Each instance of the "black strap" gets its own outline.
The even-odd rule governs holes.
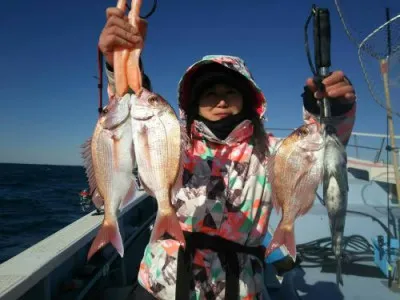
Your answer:
[[[193,260],[196,249],[208,249],[218,253],[222,264],[225,265],[226,280],[225,293],[225,299],[230,300],[237,300],[239,297],[239,279],[240,271],[237,253],[244,253],[252,255],[260,259],[264,266],[265,246],[252,247],[248,247],[222,238],[218,236],[212,236],[198,232],[193,233],[184,231],[184,233],[186,240],[186,247],[185,252],[181,247],[179,250],[178,258],[176,290],[176,300],[186,299],[190,299],[190,293],[194,286],[192,267]]]

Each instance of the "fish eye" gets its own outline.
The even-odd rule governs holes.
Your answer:
[[[153,96],[154,97],[150,97],[148,100],[150,104],[155,105],[157,102],[157,97]]]
[[[298,131],[298,136],[304,136],[308,134],[309,132],[310,131],[306,128],[300,128]]]

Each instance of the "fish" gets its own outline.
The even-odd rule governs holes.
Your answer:
[[[89,182],[90,192],[92,199],[96,206],[104,205],[104,218],[101,226],[95,238],[92,243],[87,256],[88,261],[99,250],[110,242],[122,258],[124,254],[124,248],[122,239],[119,228],[117,215],[119,211],[133,199],[136,189],[133,173],[133,169],[135,162],[135,155],[132,140],[132,130],[130,114],[131,100],[131,94],[126,94],[121,98],[117,98],[111,101],[103,109],[96,124],[92,137],[82,144],[82,155],[84,162],[85,171]]]
[[[186,246],[185,238],[177,216],[171,202],[172,197],[181,183],[182,169],[181,127],[176,113],[167,101],[160,95],[151,92],[143,87],[142,77],[139,62],[142,47],[130,50],[127,72],[128,84],[133,91],[131,113],[133,142],[139,178],[144,190],[157,200],[158,208],[156,218],[149,242],[154,242],[161,238],[164,234],[168,234],[179,242],[182,247]],[[141,22],[139,13],[142,0],[132,0],[132,7],[128,18],[132,26],[137,26],[143,37],[147,31],[146,23]]]
[[[335,128],[331,124],[326,124],[324,127],[324,137],[325,141],[323,183],[323,201],[327,209],[332,240],[332,250],[335,256],[337,262],[336,275],[336,279],[337,285],[343,285],[341,262],[343,247],[343,236],[345,224],[345,220],[348,201],[348,191],[347,154],[343,145],[337,136]]]
[[[304,215],[311,209],[314,200],[316,196],[316,190],[322,179],[324,146],[324,142],[319,123],[313,123],[309,124],[305,124],[296,129],[287,137],[278,143],[277,150],[268,159],[266,167],[266,171],[271,187],[271,201],[273,206],[278,213],[282,210],[282,214],[281,219],[273,236],[265,251],[265,257],[281,246],[285,245],[291,258],[296,262],[296,247],[294,231],[294,225],[295,221],[299,216]]]
[[[137,95],[133,95],[132,108],[131,108],[133,140],[139,177],[144,190],[150,195],[156,198],[158,205],[158,209],[155,222],[151,236],[150,242],[154,242],[165,234],[168,234],[179,242],[182,247],[186,246],[185,238],[175,211],[171,203],[171,200],[181,181],[182,169],[181,127],[178,120],[176,113],[166,100],[161,96],[151,92],[144,88],[141,88],[141,92]]]

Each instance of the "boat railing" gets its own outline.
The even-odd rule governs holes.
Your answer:
[[[350,139],[347,145],[347,152],[348,156],[358,159],[370,161],[376,163],[387,164],[386,162],[392,163],[392,155],[389,151],[388,159],[385,154],[387,145],[387,142],[389,138],[387,135],[374,133],[352,132]],[[292,131],[297,128],[267,128],[267,130],[273,133],[276,137],[281,138],[285,138]],[[400,140],[400,135],[394,136],[395,140]],[[398,159],[400,159],[400,151],[396,151],[397,153]],[[285,132],[285,134],[280,134],[281,132]]]
[[[123,266],[131,260],[125,260],[122,264],[117,253],[112,251],[110,244],[104,250],[88,263],[86,257],[88,249],[102,222],[104,216],[93,211],[83,217],[1,264],[0,265],[0,300],[17,299],[25,300],[36,299],[87,299],[88,294],[94,293],[98,284],[107,277],[111,266],[117,263],[121,264],[120,269],[122,273],[130,273],[136,269]],[[125,237],[124,244],[127,249],[138,239],[147,239],[151,229],[151,225],[155,218],[156,207],[154,203],[146,193],[140,192],[135,199],[122,210],[119,216],[121,234]],[[83,272],[78,279],[71,278],[76,271]],[[75,271],[76,266],[84,266],[86,267]],[[89,271],[91,276],[84,275]],[[123,274],[118,277],[127,278]],[[134,265],[138,265],[135,260]],[[90,267],[95,267],[92,271]],[[60,285],[61,281],[65,284]]]

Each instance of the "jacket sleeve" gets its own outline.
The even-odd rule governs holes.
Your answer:
[[[343,101],[337,100],[339,101],[332,101],[331,110],[331,117],[329,121],[332,125],[336,128],[338,136],[344,146],[346,146],[351,136],[355,121],[356,105],[357,105],[356,101],[351,103],[346,103]],[[303,119],[306,124],[315,122],[319,122],[320,110],[316,100],[311,92],[308,87],[304,87],[304,93],[302,94],[303,100]]]

